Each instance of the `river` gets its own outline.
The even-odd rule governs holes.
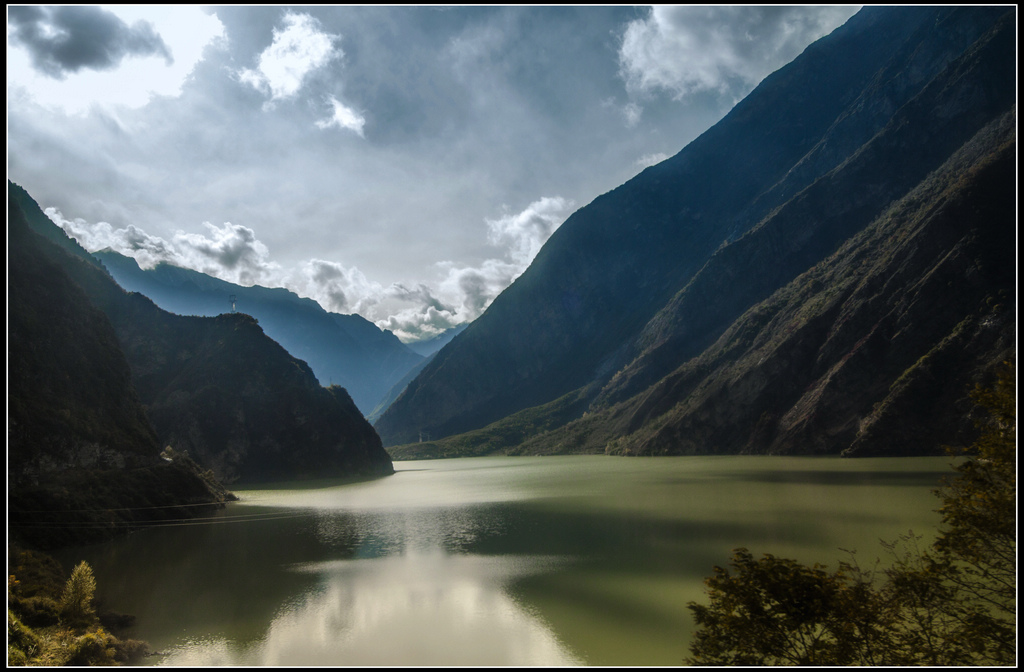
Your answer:
[[[704,598],[702,580],[737,547],[834,566],[853,549],[862,568],[886,556],[879,542],[913,530],[931,543],[939,520],[933,490],[951,471],[948,458],[673,457],[668,458],[566,457],[493,457],[395,463],[397,474],[375,481],[346,485],[306,481],[235,491],[241,499],[210,519],[142,530],[115,542],[67,551],[59,556],[67,569],[83,558],[93,566],[103,607],[138,617],[132,635],[162,653],[146,660],[158,665],[682,665],[694,628],[687,602]]]

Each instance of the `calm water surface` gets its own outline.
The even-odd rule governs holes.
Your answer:
[[[104,607],[138,617],[133,635],[163,653],[149,662],[168,665],[677,665],[683,662],[694,627],[686,603],[704,598],[702,580],[737,547],[835,566],[852,548],[861,566],[871,566],[883,552],[878,542],[912,530],[932,540],[938,520],[933,489],[951,472],[947,458],[865,459],[750,457],[621,458],[598,456],[478,458],[395,463],[396,475],[362,484],[294,483],[237,492],[241,499],[215,517],[195,524],[147,529],[110,544],[72,550],[61,557],[67,568],[83,558],[93,565]]]

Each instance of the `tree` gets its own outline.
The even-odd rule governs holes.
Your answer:
[[[978,421],[981,435],[968,451],[970,457],[957,466],[958,477],[941,490],[943,528],[928,559],[930,569],[941,578],[953,597],[946,606],[950,617],[956,624],[955,639],[972,643],[974,658],[1011,665],[1016,659],[1016,418],[1015,365],[1008,361],[999,372],[995,387],[988,389],[977,387],[970,396],[987,414]]]
[[[711,606],[689,604],[698,624],[704,628],[696,633],[691,649],[694,657],[688,661],[692,664],[730,665],[795,665],[884,664],[888,662],[881,653],[887,646],[887,626],[891,620],[885,601],[872,587],[871,576],[853,565],[843,563],[835,573],[818,564],[808,567],[790,559],[783,559],[767,554],[757,561],[747,549],[736,549],[731,563],[734,573],[720,567],[714,567],[715,575],[706,580]]]
[[[80,620],[93,614],[92,601],[96,588],[96,582],[91,568],[87,562],[81,561],[73,570],[65,586],[59,602],[61,615],[65,619],[72,622]]]
[[[690,664],[711,665],[915,665],[1015,664],[1016,652],[1016,428],[1015,365],[1009,361],[1000,371],[993,389],[976,388],[971,397],[988,414],[978,422],[982,435],[965,453],[966,459],[955,468],[958,476],[935,493],[941,498],[942,527],[932,548],[923,551],[912,534],[885,546],[895,561],[879,578],[851,563],[841,563],[836,571],[766,555],[757,561],[747,549],[736,549],[729,570],[715,566],[715,575],[705,580],[710,605],[689,604],[699,628],[691,645]]]

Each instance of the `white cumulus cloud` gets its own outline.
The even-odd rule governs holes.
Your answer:
[[[572,202],[560,197],[543,197],[519,213],[506,215],[496,220],[486,220],[489,230],[489,241],[496,245],[507,245],[510,259],[521,266],[520,273],[527,267],[553,232],[565,219],[564,212],[572,206]]]
[[[332,95],[329,100],[333,109],[333,113],[329,118],[316,122],[317,128],[326,129],[334,125],[339,128],[352,130],[362,137],[365,123],[365,118],[354,110],[348,107],[339,101]]]
[[[435,288],[421,282],[411,286],[399,282],[385,286],[366,277],[358,268],[330,260],[310,259],[287,269],[271,259],[270,251],[250,227],[228,223],[219,226],[205,222],[206,233],[176,231],[169,240],[148,234],[132,224],[119,229],[106,222],[91,224],[82,219],[69,220],[53,207],[44,209],[51,220],[91,252],[108,249],[134,258],[142,268],[152,268],[161,262],[190,269],[244,286],[284,287],[301,296],[314,299],[329,311],[346,314],[357,313],[408,342],[434,336],[452,327],[473,320],[528,267],[545,242],[566,218],[574,202],[560,197],[542,197],[519,212],[486,221],[489,242],[501,249],[501,255],[474,266],[460,266],[448,261],[437,265],[442,275]]]
[[[151,268],[161,263],[192,269],[243,286],[258,284],[273,286],[282,274],[280,265],[270,260],[268,247],[257,239],[254,231],[248,227],[226,223],[220,226],[204,223],[209,235],[178,231],[168,240],[150,235],[133,225],[117,228],[106,222],[91,224],[79,218],[68,220],[56,208],[45,208],[46,215],[90,252],[108,249],[134,258],[142,268]]]
[[[239,72],[240,80],[265,93],[269,93],[271,101],[291,97],[297,93],[308,74],[343,54],[341,49],[335,47],[335,43],[341,37],[321,31],[319,22],[310,15],[287,12],[284,17],[284,29],[273,29],[273,43],[261,53],[255,69],[245,69]]]
[[[630,22],[624,34],[619,54],[621,73],[631,93],[651,93],[658,90],[666,91],[677,99],[695,92],[710,91],[739,98],[749,92],[764,77],[796,57],[807,45],[838,27],[860,8],[852,6],[832,7],[736,6],[654,6],[647,17]]]
[[[284,278],[282,284],[299,295],[317,300],[326,310],[346,314],[357,313],[369,319],[377,313],[377,307],[385,296],[385,289],[380,283],[369,280],[357,267],[347,267],[340,263],[318,259],[311,259],[301,264]]]

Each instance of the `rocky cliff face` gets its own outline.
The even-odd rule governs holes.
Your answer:
[[[942,411],[906,390],[890,399],[888,389],[925,352],[948,353],[944,381],[958,399],[967,390],[955,389],[1005,353],[1005,331],[986,346],[973,323],[953,329],[990,297],[997,303],[1006,283],[991,274],[963,305],[958,320],[927,332],[927,311],[904,313],[895,331],[876,329],[867,341],[884,354],[868,368],[839,367],[834,383],[813,367],[838,362],[816,351],[828,334],[857,335],[843,355],[869,333],[835,324],[850,317],[835,302],[848,299],[847,276],[820,276],[794,308],[805,320],[785,323],[795,336],[784,339],[767,331],[780,312],[779,294],[869,227],[909,194],[945,194],[951,204],[973,199],[951,187],[978,171],[997,151],[980,138],[995,137],[1015,108],[1015,11],[1004,8],[914,8],[868,8],[765,81],[723,120],[677,155],[575,213],[554,235],[533,264],[458,340],[442,351],[376,424],[386,443],[403,443],[425,429],[436,438],[477,428],[533,406],[532,417],[557,398],[574,390],[588,399],[586,419],[513,450],[642,452],[868,452],[866,441],[891,423],[896,409],[923,404],[913,423]],[[905,295],[934,272],[924,266],[895,275],[887,299],[853,299],[860,324],[883,324],[890,299],[923,307]],[[781,349],[772,357],[747,361],[742,377],[723,377],[720,348],[735,358],[759,338],[775,339]],[[969,252],[952,232],[934,239],[904,230],[901,234],[934,247],[937,258],[983,259],[977,248]],[[917,445],[891,440],[883,450],[906,454],[937,449],[930,439]],[[965,215],[948,224],[973,241],[982,223]],[[992,231],[996,248],[1013,249],[1013,229],[1003,222]],[[917,332],[914,361],[907,362],[894,337]],[[844,377],[857,372],[874,391],[847,395]],[[881,236],[862,243],[862,256],[874,245],[892,255],[891,238]],[[1000,191],[993,218],[1013,204],[1012,195]],[[738,422],[733,404],[750,406],[754,420]],[[770,397],[803,380],[797,399]],[[678,423],[666,415],[680,404],[693,406]],[[958,359],[951,353],[970,341],[979,349]],[[815,313],[806,302],[821,302],[839,312]],[[947,186],[940,189],[930,176],[940,169]],[[985,324],[1007,324],[1004,315],[985,318]]]
[[[364,477],[393,473],[391,462],[372,427],[367,423],[343,388],[322,388],[308,366],[266,336],[253,318],[237,313],[213,318],[176,316],[159,309],[146,296],[124,292],[97,262],[86,255],[72,260],[60,250],[53,248],[43,254],[62,267],[88,303],[102,311],[114,335],[130,374],[130,380],[152,424],[149,440],[153,446],[171,445],[179,453],[185,453],[225,482],[315,477]],[[26,211],[28,222],[36,228],[54,227],[28,196],[13,190],[12,204]]]

